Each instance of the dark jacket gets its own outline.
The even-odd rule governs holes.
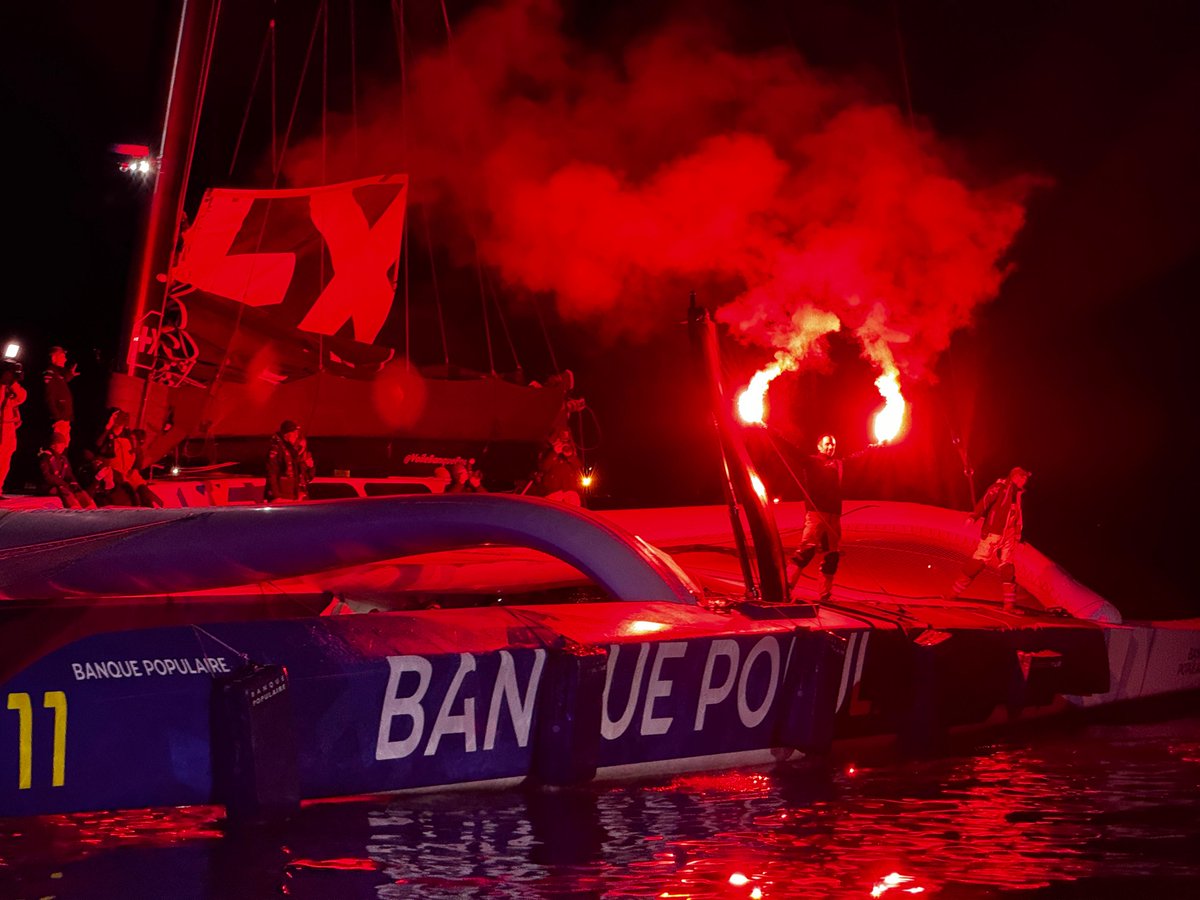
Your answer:
[[[812,510],[840,515],[842,508],[842,484],[844,469],[844,461],[837,458],[830,458],[817,454],[806,456],[802,463],[804,487],[807,495],[806,502]]]
[[[47,368],[43,374],[45,389],[45,400],[51,421],[73,421],[73,398],[68,382],[75,377],[75,373],[67,371],[63,367],[51,364]]]
[[[576,456],[556,453],[552,450],[546,450],[539,462],[535,477],[536,485],[536,495],[544,496],[561,491],[579,491],[581,486],[580,480],[582,469]]]
[[[51,449],[43,449],[39,452],[38,461],[44,486],[47,492],[61,496],[66,492],[80,492],[80,487],[69,461],[65,454],[54,453]]]
[[[854,468],[861,468],[863,457],[876,449],[877,445],[869,445],[846,457],[829,458],[821,454],[812,454],[801,460],[802,482],[807,495],[806,502],[811,510],[840,515],[842,510],[843,490],[843,480],[847,463],[854,463]]]
[[[267,475],[264,499],[268,502],[275,500],[300,500],[306,498],[308,485],[313,472],[298,447],[287,441],[280,433],[272,434],[269,445],[266,465]]]
[[[1021,490],[1007,478],[1002,478],[992,484],[973,510],[972,518],[983,519],[981,534],[985,536],[989,534],[1003,534],[1011,511],[1016,507],[1013,518],[1014,532],[1013,538],[1019,541],[1022,529]]]

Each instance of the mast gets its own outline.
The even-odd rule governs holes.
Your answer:
[[[216,15],[220,0],[181,0],[179,23],[170,74],[151,203],[145,219],[125,312],[119,352],[125,376],[137,377],[138,340],[142,322],[148,313],[161,308],[168,285],[158,277],[168,272],[177,239],[185,196],[188,165],[199,121],[199,104],[205,72],[204,60],[216,27]],[[126,402],[117,404],[129,408],[129,383],[115,377],[110,389],[110,402],[117,396]]]
[[[696,305],[693,293],[688,320],[692,342],[706,383],[724,463],[726,492],[736,541],[750,599],[774,603],[785,603],[789,600],[784,551],[772,510],[760,487],[762,483],[756,473],[722,388],[716,327],[707,310]],[[745,534],[742,528],[739,505],[749,526],[757,570],[757,584],[754,580]]]

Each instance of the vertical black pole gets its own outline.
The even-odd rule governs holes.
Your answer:
[[[734,532],[747,581],[747,586],[752,595],[767,602],[782,603],[788,600],[785,558],[781,540],[768,499],[756,489],[754,468],[722,388],[716,328],[707,310],[697,307],[693,293],[689,314],[689,328],[695,351],[709,390],[709,398],[719,438],[726,474],[727,496],[734,521]],[[738,511],[740,505],[750,529],[758,574],[757,585],[749,573],[752,567]]]

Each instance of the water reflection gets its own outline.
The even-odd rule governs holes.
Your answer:
[[[364,898],[512,897],[719,897],[724,898],[918,896],[979,897],[1071,883],[1093,897],[1115,883],[1137,884],[1136,895],[1167,895],[1200,872],[1200,803],[1195,788],[1200,770],[1200,719],[1155,724],[1107,725],[1019,744],[998,744],[970,755],[857,769],[789,767],[772,772],[688,776],[665,784],[565,791],[409,796],[313,805],[278,830],[224,831],[215,808],[110,816],[60,816],[0,823],[0,897],[29,897]]]

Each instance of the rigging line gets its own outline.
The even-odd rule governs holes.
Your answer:
[[[175,87],[179,66],[185,26],[188,19],[187,6],[189,0],[184,0],[183,7],[181,11],[174,53],[170,79],[167,94],[166,109],[170,110],[174,100]],[[163,125],[158,146],[160,154],[164,151],[166,144],[169,116],[164,116]]]
[[[483,281],[482,262],[479,246],[479,242],[475,226],[467,219],[467,227],[475,252],[476,265],[479,284],[485,334],[488,352],[490,374],[496,375],[494,352],[492,342],[490,320],[487,309],[487,299]],[[445,0],[440,0],[440,7],[446,32],[446,42],[448,54],[454,60],[453,33]],[[402,5],[403,0],[392,0],[394,8],[399,1]]]
[[[428,221],[428,217],[424,204],[420,208],[430,262],[431,277],[437,312],[443,350],[444,362],[448,369],[450,363],[450,358],[441,297],[434,258],[433,248]]]
[[[475,253],[475,260],[481,300],[481,308],[483,315],[483,321],[488,352],[490,374],[496,375],[494,352],[492,342],[490,318],[488,313],[486,292],[484,282],[483,266],[479,251],[479,245],[472,228],[472,241]]]
[[[401,157],[406,169],[409,163],[407,148],[407,128],[406,121],[407,99],[406,31],[403,0],[391,0],[390,6],[400,68],[401,98],[399,118],[401,125]],[[412,367],[411,340],[411,301],[409,281],[411,257],[406,239],[409,229],[408,216],[406,215],[403,229],[401,251],[404,275],[404,300],[405,370],[410,371]],[[440,302],[438,296],[438,313],[447,368],[449,364],[449,357],[446,348],[445,331]],[[434,275],[434,289],[437,296],[436,271],[433,267],[432,247],[430,246],[431,269]],[[411,198],[411,176],[408,185],[408,197]]]
[[[327,167],[328,155],[328,93],[329,71],[329,17],[328,0],[323,0],[322,5],[324,13],[322,24],[321,120],[321,162],[322,184],[327,183],[328,179]],[[325,254],[321,254],[320,263],[323,281]]]
[[[445,0],[440,0],[440,6],[446,31],[447,46],[449,47],[452,40],[453,36]]]
[[[225,648],[235,655],[241,658],[243,662],[249,662],[250,658],[249,654],[243,652],[221,640],[203,627],[197,624],[192,624],[191,627],[199,642],[199,635],[203,635],[215,643]],[[204,644],[200,643],[202,650]]]
[[[561,374],[561,370],[558,364],[554,350],[546,325],[538,298],[535,293],[532,299],[539,323],[546,345],[555,374]]]
[[[272,189],[277,188],[296,115],[316,39],[318,27],[326,10],[325,0],[323,0],[317,11],[296,90],[282,147],[278,155],[272,158],[273,173],[272,182]],[[210,383],[206,403],[214,396],[229,362],[232,348],[247,306],[239,303],[231,337],[226,344],[221,361]],[[255,254],[260,253],[273,201],[268,199],[255,245]],[[252,268],[246,275],[247,285],[254,274]],[[272,97],[272,106],[274,119],[275,100],[273,88]],[[275,135],[273,127],[272,139],[273,153],[275,145]],[[274,83],[274,62],[273,64],[273,85]]]
[[[581,435],[584,433],[582,424],[584,411],[588,413],[593,425],[596,435],[596,443],[584,446],[581,443],[581,450],[596,450],[602,445],[602,431],[599,418],[590,406],[584,406],[579,414],[580,418],[580,427]]]
[[[321,109],[321,184],[328,184],[328,106],[329,52],[329,11],[328,0],[322,0],[322,12]],[[314,421],[319,407],[325,367],[325,335],[318,332],[317,374],[314,380],[314,388],[308,414],[308,420],[310,424]],[[325,253],[319,255],[316,289],[315,293],[319,296],[325,286],[326,262]]]
[[[320,616],[321,611],[330,604],[326,603],[319,607],[303,599],[304,595],[293,593],[280,586],[274,579],[261,582],[258,586],[260,595],[265,597],[269,590],[288,601],[296,607],[314,616]],[[334,593],[330,591],[323,591],[322,596]]]
[[[275,26],[275,20],[273,19],[270,33],[271,47],[271,83],[270,94],[271,116],[271,158],[273,164],[278,155],[277,142],[278,138],[277,91],[277,42]]]
[[[970,401],[970,409],[966,411],[967,428],[962,428],[963,418],[959,414],[957,382],[955,375],[956,367],[954,353],[954,344],[952,340],[946,351],[947,366],[945,384],[948,397],[944,412],[950,424],[952,440],[961,462],[964,477],[967,481],[970,500],[972,507],[978,502],[975,478],[975,471],[970,459],[970,421],[975,405],[973,400]]]
[[[410,285],[409,281],[410,267],[410,245],[411,237],[408,232],[410,228],[409,216],[407,214],[402,225],[401,244],[400,248],[403,268],[405,339],[405,359],[406,371],[411,368],[411,326],[410,303]]]
[[[284,157],[287,151],[298,108],[299,103],[315,44],[318,28],[326,11],[325,0],[321,2],[317,11],[296,90],[282,146],[277,156],[273,156],[272,163],[273,168],[272,189],[277,188],[282,171]],[[237,304],[237,311],[230,340],[226,343],[221,360],[210,383],[205,404],[211,400],[223,379],[224,373],[228,366],[233,346],[247,307],[245,304]],[[272,200],[268,198],[256,240],[254,254],[260,253],[272,207]],[[252,267],[246,276],[246,285],[255,275]],[[274,90],[272,107],[274,116]],[[275,135],[273,130],[273,149]]]
[[[503,308],[500,303],[494,280],[488,276],[487,281],[487,287],[508,344],[517,372],[522,374],[523,368],[516,349]]]
[[[253,103],[271,42],[275,23],[272,18],[264,34],[263,40],[244,111],[228,170],[227,177],[231,178],[235,169]]]
[[[321,184],[328,184],[328,77],[329,55],[329,11],[328,0],[322,0],[323,13],[322,20],[321,125]],[[324,287],[326,262],[324,252],[319,257],[317,291],[318,296]],[[318,376],[324,371],[325,367],[324,343],[325,335],[318,333]],[[310,414],[310,422],[316,410],[320,391],[321,378],[318,377]]]
[[[285,157],[289,147],[291,133],[295,123],[300,99],[315,45],[319,27],[326,12],[326,1],[322,0],[315,15],[313,26],[293,101],[279,154],[273,161],[273,177],[272,188],[277,187],[282,170]]]
[[[405,21],[405,8],[402,0],[391,0],[390,5],[394,33],[400,70],[400,82],[401,88],[399,117],[401,127],[400,142],[401,157],[406,168],[409,163],[407,133],[407,102],[408,98],[406,53],[407,43],[407,31]]]
[[[815,507],[809,494],[801,479],[797,476],[776,444],[772,436],[770,428],[764,424],[764,433],[768,443],[791,478],[800,491],[808,509],[814,509]]]
[[[182,179],[183,189],[179,193],[175,215],[171,247],[178,247],[181,222],[191,171],[193,166],[198,135],[211,68],[221,7],[221,1],[217,0],[210,13],[201,68],[200,86],[192,115],[191,128]],[[165,286],[163,304],[159,313],[165,311],[165,305],[171,289],[170,266],[168,266],[168,273]]]
[[[352,122],[352,150],[356,173],[359,163],[358,130],[357,95],[357,68],[355,0],[350,0],[348,7],[349,16],[351,69],[350,74],[351,82],[350,86]]]
[[[891,5],[900,68],[906,103],[906,108],[910,129],[915,130],[915,122],[905,47],[900,22],[899,8],[897,0],[892,0]]]
[[[897,611],[891,616],[873,609],[869,612],[865,612],[855,607],[845,605],[836,601],[832,600],[821,604],[821,609],[827,609],[858,620],[876,628],[880,620],[893,625],[906,635],[904,619],[921,621],[907,612],[901,613]],[[893,618],[898,615],[903,618]]]

